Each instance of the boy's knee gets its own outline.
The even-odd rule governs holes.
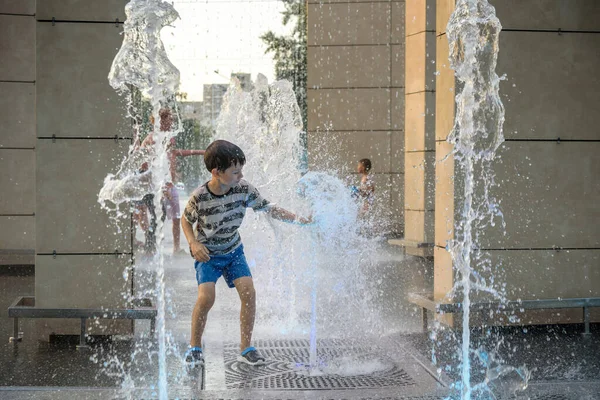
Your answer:
[[[241,300],[248,303],[249,302],[254,302],[256,297],[256,294],[255,289],[253,285],[250,285],[245,287],[240,290],[240,296]]]
[[[205,293],[200,293],[197,298],[197,302],[200,307],[204,309],[211,309],[214,304],[215,300],[215,296],[211,294]]]

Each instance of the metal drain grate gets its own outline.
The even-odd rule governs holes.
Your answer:
[[[302,348],[308,350],[310,343],[308,339],[291,339],[287,340],[279,339],[259,339],[253,341],[254,346],[261,349],[266,348]],[[343,339],[336,339],[326,338],[326,339],[317,339],[317,348],[324,348],[329,347],[338,348],[359,347],[370,346],[371,342],[363,340]],[[240,345],[237,343],[224,343],[224,349],[237,349]]]
[[[267,365],[257,367],[237,362],[238,349],[236,344],[225,344],[224,351],[226,385],[228,389],[272,389],[295,390],[323,390],[358,389],[412,386],[418,384],[407,372],[385,357],[380,350],[373,347],[358,347],[354,341],[329,340],[323,340],[317,352],[317,357],[321,364],[325,366],[352,355],[362,355],[351,359],[358,363],[366,359],[379,361],[380,369],[376,372],[360,375],[339,375],[334,373],[315,376],[310,376],[300,367],[309,362],[308,340],[260,340],[255,343],[267,360]]]
[[[275,375],[267,376],[240,381],[227,384],[228,388],[235,389],[272,389],[295,390],[328,390],[378,388],[414,385],[414,382],[404,371],[400,370],[393,374],[375,377],[371,376],[341,377],[325,376],[303,376],[293,372],[282,373]]]

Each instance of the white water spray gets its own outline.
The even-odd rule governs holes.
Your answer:
[[[462,220],[457,231],[457,239],[449,247],[459,279],[453,290],[462,289],[462,315],[461,382],[460,387],[462,399],[469,400],[475,392],[481,393],[487,390],[487,382],[475,386],[475,390],[471,387],[470,340],[470,322],[471,290],[475,289],[487,292],[498,298],[504,298],[498,292],[479,281],[473,267],[476,262],[473,251],[477,243],[477,233],[474,228],[482,225],[481,221],[492,220],[497,209],[487,197],[489,187],[491,170],[490,164],[504,139],[502,132],[504,117],[504,108],[499,95],[499,78],[495,72],[499,46],[498,40],[502,25],[495,14],[495,9],[485,0],[458,0],[447,27],[451,65],[459,82],[457,86],[462,88],[456,97],[456,115],[454,128],[447,140],[454,145],[455,155],[464,172],[464,188],[462,210]],[[483,177],[480,181],[484,186],[482,199],[483,207],[476,204],[476,183],[473,176],[476,168],[481,166]],[[488,376],[500,376],[503,374],[491,374]],[[497,372],[501,367],[495,367]]]
[[[128,90],[128,85],[132,85],[142,92],[145,97],[156,103],[175,94],[179,86],[180,75],[178,69],[170,62],[160,37],[160,30],[180,17],[178,13],[170,3],[160,0],[132,0],[124,7],[127,18],[124,24],[124,38],[122,46],[114,60],[108,77],[110,85],[117,90]]]
[[[310,172],[303,176],[300,171],[300,135],[302,128],[300,113],[290,82],[279,81],[269,84],[264,76],[259,75],[250,91],[243,91],[235,79],[226,94],[217,127],[216,139],[226,139],[240,146],[246,155],[245,178],[255,186],[267,200],[300,215],[312,215],[315,223],[309,226],[290,225],[266,218],[260,213],[248,215],[240,231],[257,289],[257,326],[254,331],[263,336],[269,334],[275,337],[308,337],[310,345],[308,365],[304,365],[312,375],[319,374],[319,367],[329,360],[320,360],[317,356],[318,338],[352,338],[371,337],[381,332],[381,321],[367,289],[369,262],[375,258],[376,247],[358,234],[358,205],[352,197],[349,188],[338,178],[322,172]],[[279,327],[278,331],[262,332],[261,326]]]
[[[161,131],[160,126],[159,110],[162,103],[174,97],[179,87],[179,71],[169,60],[160,37],[160,30],[180,17],[173,6],[161,0],[132,0],[124,7],[127,18],[124,24],[124,37],[122,45],[113,62],[108,78],[110,86],[129,97],[129,106],[133,107],[131,87],[139,90],[146,100],[150,101],[154,118],[154,144],[152,148],[132,149],[116,174],[107,176],[99,196],[99,201],[104,205],[108,200],[115,205],[126,201],[139,200],[145,195],[159,189],[168,178],[168,162],[165,150],[170,138],[176,135],[177,131]],[[150,174],[137,173],[144,161],[150,163]]]
[[[148,194],[155,194],[154,199],[160,198],[160,190],[165,182],[170,179],[166,148],[170,138],[175,136],[179,131],[161,131],[159,112],[162,105],[173,98],[179,86],[179,72],[169,59],[160,38],[160,30],[180,17],[171,4],[160,0],[132,0],[124,7],[127,18],[124,24],[124,41],[113,62],[108,78],[112,87],[129,97],[130,114],[133,107],[132,88],[136,89],[151,103],[154,120],[154,144],[145,148],[132,147],[128,156],[122,163],[117,173],[108,175],[99,194],[99,202],[104,206],[110,203],[116,205],[134,200],[139,200]],[[163,258],[158,244],[158,264],[155,291],[157,302],[158,353],[159,371],[158,394],[160,399],[167,399],[166,353],[167,337],[165,323],[165,291]],[[139,172],[143,163],[148,163],[148,171]]]

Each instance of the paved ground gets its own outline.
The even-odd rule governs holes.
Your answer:
[[[277,306],[263,299],[256,326],[255,343],[270,360],[263,368],[250,368],[235,361],[239,333],[238,316],[239,301],[235,292],[219,284],[217,304],[210,314],[205,340],[207,365],[203,391],[201,378],[185,372],[181,359],[189,338],[190,316],[196,293],[193,267],[188,257],[167,258],[165,265],[168,300],[166,327],[168,331],[167,377],[170,398],[287,399],[443,399],[451,393],[448,387],[459,378],[456,333],[439,333],[435,345],[427,335],[420,332],[419,310],[405,301],[405,293],[431,286],[431,267],[417,259],[401,257],[395,248],[383,249],[380,258],[371,267],[370,275],[382,279],[373,279],[365,289],[372,307],[368,315],[376,315],[377,332],[358,334],[351,328],[363,323],[353,316],[338,320],[335,310],[318,322],[317,357],[321,374],[308,374],[303,367],[310,359],[310,312],[295,314],[296,325],[290,327],[289,320],[276,314]],[[13,324],[7,317],[7,307],[18,295],[33,295],[34,271],[28,267],[2,268],[0,283],[0,338],[6,338],[0,342],[0,398],[13,400],[30,399],[59,399],[156,398],[158,376],[156,342],[145,337],[148,322],[138,322],[135,337],[96,341],[89,352],[78,351],[73,347],[78,338],[63,338],[50,343],[33,340],[33,321],[23,321],[24,341],[17,346],[8,343]],[[579,333],[581,326],[544,326],[525,330],[514,328],[481,333],[473,330],[473,347],[496,348],[498,357],[513,366],[526,365],[533,373],[526,393],[510,397],[510,387],[515,383],[513,377],[492,385],[497,397],[479,395],[473,398],[527,398],[542,400],[600,399],[600,328],[593,326],[593,336],[584,340]],[[484,370],[476,366],[473,371],[473,382],[484,380]],[[432,365],[432,350],[435,346],[436,365]],[[151,276],[152,267],[138,273]],[[165,247],[170,249],[170,238],[166,237]],[[326,327],[342,326],[341,331]],[[256,281],[258,290],[263,283]]]

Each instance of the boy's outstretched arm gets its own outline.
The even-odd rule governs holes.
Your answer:
[[[203,155],[205,154],[205,150],[193,150],[177,149],[173,149],[172,151],[175,156],[184,157],[199,155]]]
[[[282,208],[275,206],[271,206],[267,212],[271,217],[277,219],[281,221],[286,222],[296,223],[304,225],[312,223],[312,216],[306,218],[298,216],[297,215]]]

